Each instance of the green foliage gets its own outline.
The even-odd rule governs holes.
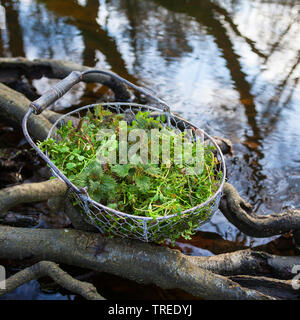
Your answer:
[[[101,164],[97,161],[97,151],[109,148],[106,154],[114,150],[119,151],[119,143],[120,121],[127,119],[124,114],[115,114],[99,106],[95,108],[95,113],[88,112],[80,121],[77,126],[73,127],[70,121],[58,130],[59,139],[55,142],[52,138],[39,143],[39,147],[48,153],[55,165],[76,185],[80,187],[87,187],[91,198],[111,208],[134,215],[156,218],[172,214],[176,214],[172,221],[177,222],[176,228],[168,230],[168,237],[174,242],[180,235],[189,239],[200,222],[208,217],[210,213],[206,210],[202,210],[191,218],[182,217],[183,211],[204,202],[217,190],[219,177],[215,175],[217,160],[213,153],[213,147],[204,146],[204,164],[202,173],[191,175],[186,174],[184,166],[171,161],[171,164],[161,162],[162,150],[160,145],[159,164],[145,164],[140,162],[124,164]],[[147,112],[139,111],[132,122],[127,124],[127,132],[136,129],[163,129],[162,123],[165,122],[165,116],[156,119]],[[186,139],[182,133],[174,133],[170,128],[166,127],[163,132],[163,136],[168,136],[171,140],[170,156],[173,161],[176,150],[174,150],[173,143],[178,137]],[[118,217],[107,217],[110,225],[102,226],[108,234],[119,227]],[[107,138],[97,139],[99,129],[113,129],[115,141]],[[124,228],[130,233],[139,232],[143,233],[142,228],[134,224],[124,224]],[[192,142],[191,155],[195,155],[196,143]],[[157,241],[163,240],[157,228]],[[132,145],[136,142],[128,142],[128,148]],[[149,146],[151,136],[148,135]],[[182,159],[187,154],[181,154]],[[150,160],[150,147],[148,153]],[[155,232],[156,225],[152,228]],[[118,153],[116,151],[118,163]]]

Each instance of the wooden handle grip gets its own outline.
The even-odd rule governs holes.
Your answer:
[[[82,77],[82,76],[81,72],[77,71],[73,71],[65,78],[59,82],[52,88],[45,92],[41,97],[34,101],[30,103],[29,107],[33,108],[35,114],[39,114],[54,102],[64,95],[67,92],[76,84],[81,81]]]

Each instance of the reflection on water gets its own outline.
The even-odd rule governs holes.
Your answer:
[[[205,129],[211,134],[227,137],[233,141],[235,153],[233,158],[228,159],[229,179],[245,197],[262,213],[278,212],[285,207],[299,207],[300,167],[299,139],[300,135],[300,86],[299,82],[300,72],[300,0],[207,0],[203,1],[193,0],[178,1],[166,0],[82,0],[78,1],[38,0],[2,1],[6,9],[8,30],[2,31],[1,52],[3,56],[25,56],[29,58],[45,58],[68,59],[87,65],[113,70],[129,80],[150,88],[171,105],[172,109]],[[221,214],[216,214],[211,222],[200,230],[216,232],[228,240],[235,240],[239,233]],[[248,242],[259,244],[264,240],[248,238]],[[44,91],[45,80],[35,82],[39,89],[42,83]]]
[[[50,294],[41,292],[40,288],[40,284],[35,280],[31,280],[31,281],[22,285],[12,292],[5,295],[6,296],[0,297],[0,301],[3,300],[73,300],[74,296],[63,295],[59,293]]]

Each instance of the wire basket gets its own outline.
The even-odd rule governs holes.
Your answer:
[[[144,89],[136,86],[124,79],[112,73],[98,70],[90,70],[82,73],[78,72],[73,72],[54,87],[37,100],[31,103],[28,111],[23,120],[23,130],[26,138],[40,156],[47,162],[51,169],[53,175],[61,179],[68,185],[69,193],[72,199],[79,207],[85,219],[99,230],[102,234],[136,239],[147,242],[160,242],[169,238],[178,238],[184,231],[188,229],[191,223],[195,224],[199,226],[209,221],[212,216],[218,209],[220,199],[226,175],[226,169],[223,155],[219,147],[212,137],[205,132],[186,120],[170,112],[170,108],[167,104]],[[203,135],[205,140],[206,145],[210,145],[215,147],[215,152],[214,156],[218,159],[219,164],[217,165],[215,174],[219,177],[217,190],[210,198],[194,207],[179,213],[156,218],[143,216],[138,216],[119,211],[106,206],[91,199],[86,188],[78,188],[53,164],[46,151],[46,155],[40,150],[32,140],[27,130],[27,121],[31,113],[38,114],[68,91],[73,85],[77,83],[88,73],[93,72],[102,73],[111,76],[137,90],[153,99],[158,105],[157,107],[133,103],[120,102],[114,103],[101,103],[101,107],[117,114],[131,113],[134,117],[139,110],[143,112],[148,111],[152,114],[165,116],[169,127],[183,131],[186,129],[193,129],[193,133]],[[52,137],[55,141],[60,138],[56,131],[60,127],[65,124],[70,117],[79,119],[84,111],[94,111],[92,110],[100,104],[94,104],[82,107],[63,115],[54,123],[49,132],[47,139]]]

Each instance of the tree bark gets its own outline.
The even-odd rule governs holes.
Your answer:
[[[0,226],[0,258],[45,260],[72,265],[101,272],[105,272],[126,278],[142,284],[155,284],[164,289],[179,288],[193,295],[208,299],[273,299],[273,297],[263,294],[255,290],[242,287],[224,276],[215,274],[196,265],[193,260],[178,251],[152,244],[122,239],[106,239],[98,233],[92,233],[69,229],[58,230],[17,228]],[[103,247],[102,253],[95,255],[95,251],[101,243]]]

